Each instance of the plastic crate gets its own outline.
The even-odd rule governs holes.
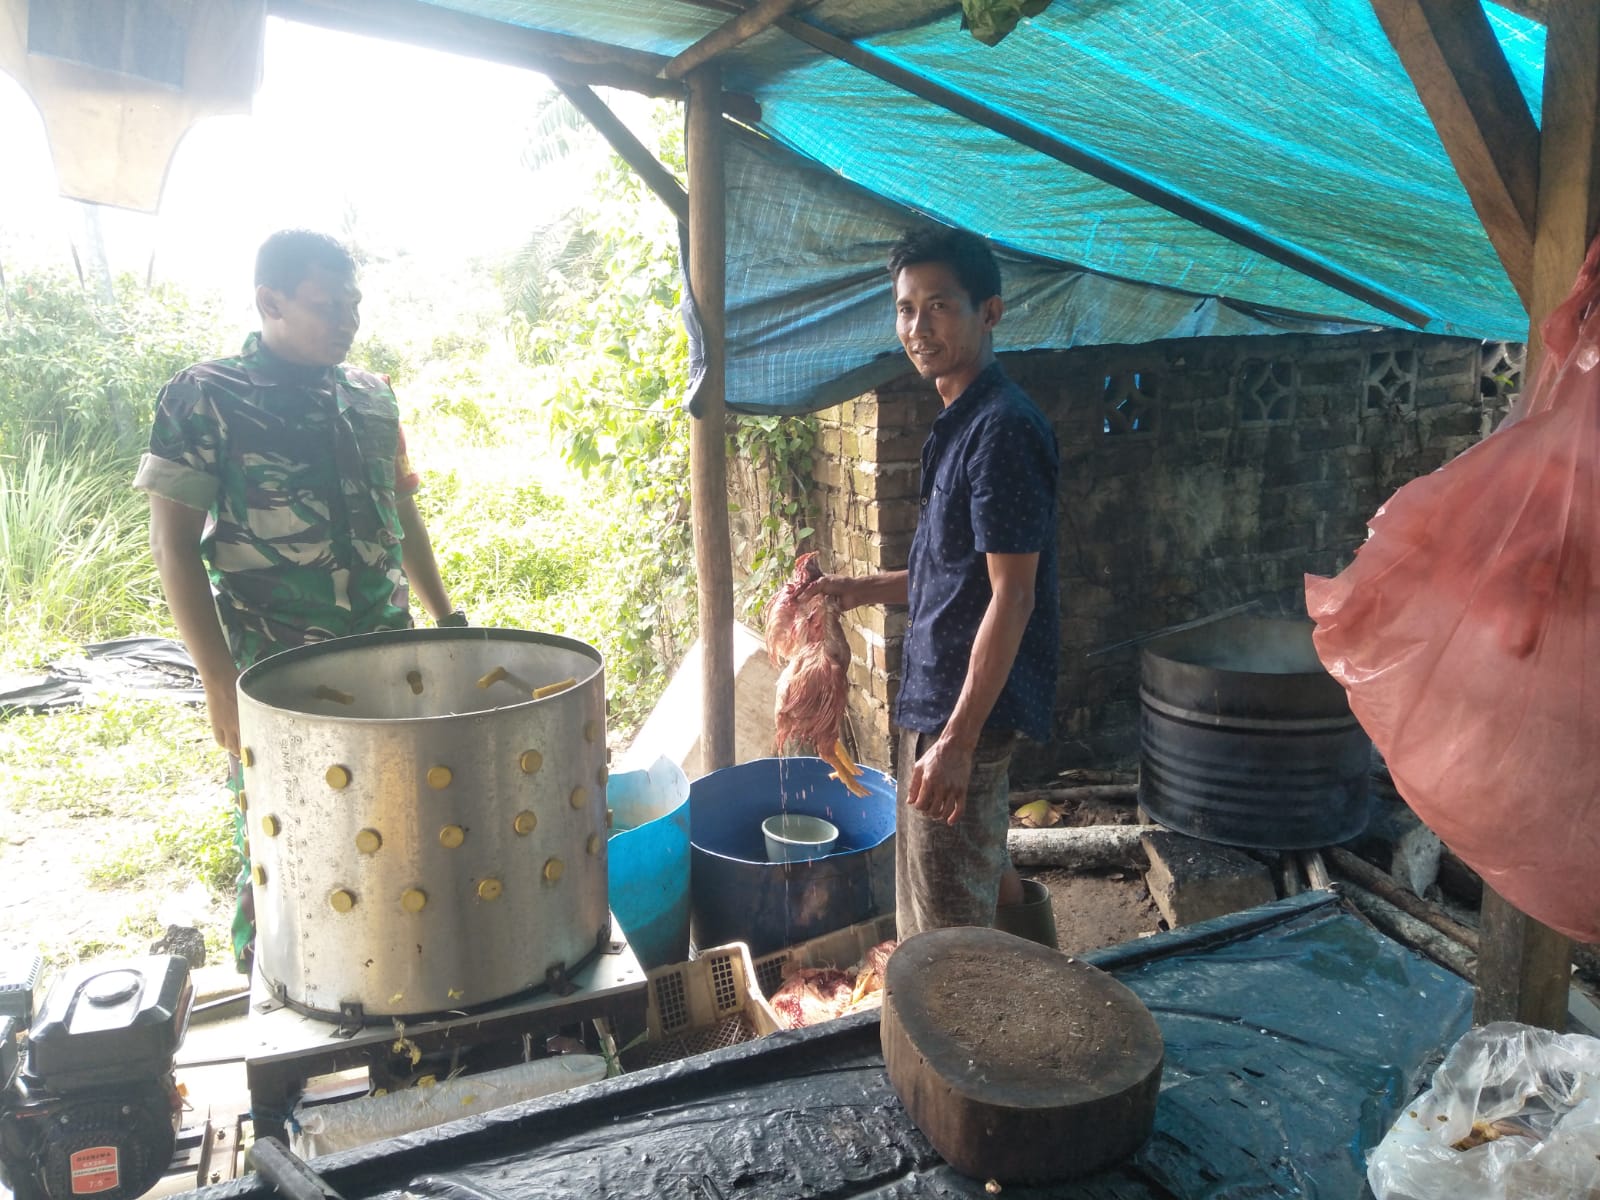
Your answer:
[[[895,914],[889,913],[763,956],[754,962],[754,973],[763,1001],[767,1001],[782,985],[786,972],[793,967],[833,967],[848,969],[856,966],[873,946],[896,936]]]
[[[647,1029],[644,1041],[623,1052],[621,1061],[626,1069],[636,1070],[732,1045],[777,1031],[780,1027],[757,984],[747,944],[739,942],[701,951],[693,961],[658,968],[647,973]]]

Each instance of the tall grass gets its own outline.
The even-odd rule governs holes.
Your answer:
[[[25,442],[19,460],[0,460],[0,643],[38,663],[65,646],[143,631],[166,622],[156,571],[147,547],[147,501],[130,489],[131,467],[125,456],[83,448],[70,455],[53,454],[50,440],[37,436]]]

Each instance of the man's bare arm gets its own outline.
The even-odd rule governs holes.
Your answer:
[[[986,554],[992,595],[973,643],[963,688],[941,735],[914,768],[908,802],[934,819],[954,824],[962,814],[973,764],[973,754],[982,730],[1009,676],[1033,610],[1039,554]]]
[[[199,549],[206,513],[152,493],[150,497],[150,545],[166,599],[180,636],[201,677],[215,740],[235,756],[239,751],[239,722],[236,689],[238,674],[217,616],[210,583]]]
[[[826,575],[816,581],[801,593],[801,599],[818,592],[838,598],[841,608],[846,610],[871,604],[906,604],[909,600],[908,571],[901,570],[865,576]]]
[[[397,496],[397,509],[404,536],[402,548],[402,564],[410,586],[435,622],[451,613],[451,607],[428,533],[413,496]]]

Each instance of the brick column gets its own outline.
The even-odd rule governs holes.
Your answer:
[[[937,394],[913,378],[873,391],[821,414],[818,461],[815,476],[818,543],[829,572],[859,575],[904,569],[919,511],[920,448],[939,407]],[[906,613],[903,607],[868,606],[845,614],[845,630],[851,649],[849,717],[860,761],[887,770],[893,767],[889,713],[899,682]]]

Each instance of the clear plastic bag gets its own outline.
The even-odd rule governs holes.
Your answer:
[[[1498,431],[1435,472],[1403,486],[1370,520],[1371,535],[1348,568],[1332,579],[1307,576],[1306,594],[1320,659],[1347,689],[1353,711],[1383,755],[1397,787],[1412,809],[1493,887],[1520,910],[1580,941],[1600,939],[1600,666],[1600,243],[1597,239],[1569,297],[1542,326],[1547,354],[1523,405]]]
[[[1472,1029],[1457,1042],[1435,1074],[1430,1088],[1405,1110],[1369,1159],[1367,1177],[1377,1200],[1583,1200],[1600,1196],[1600,1040],[1504,1022]]]

